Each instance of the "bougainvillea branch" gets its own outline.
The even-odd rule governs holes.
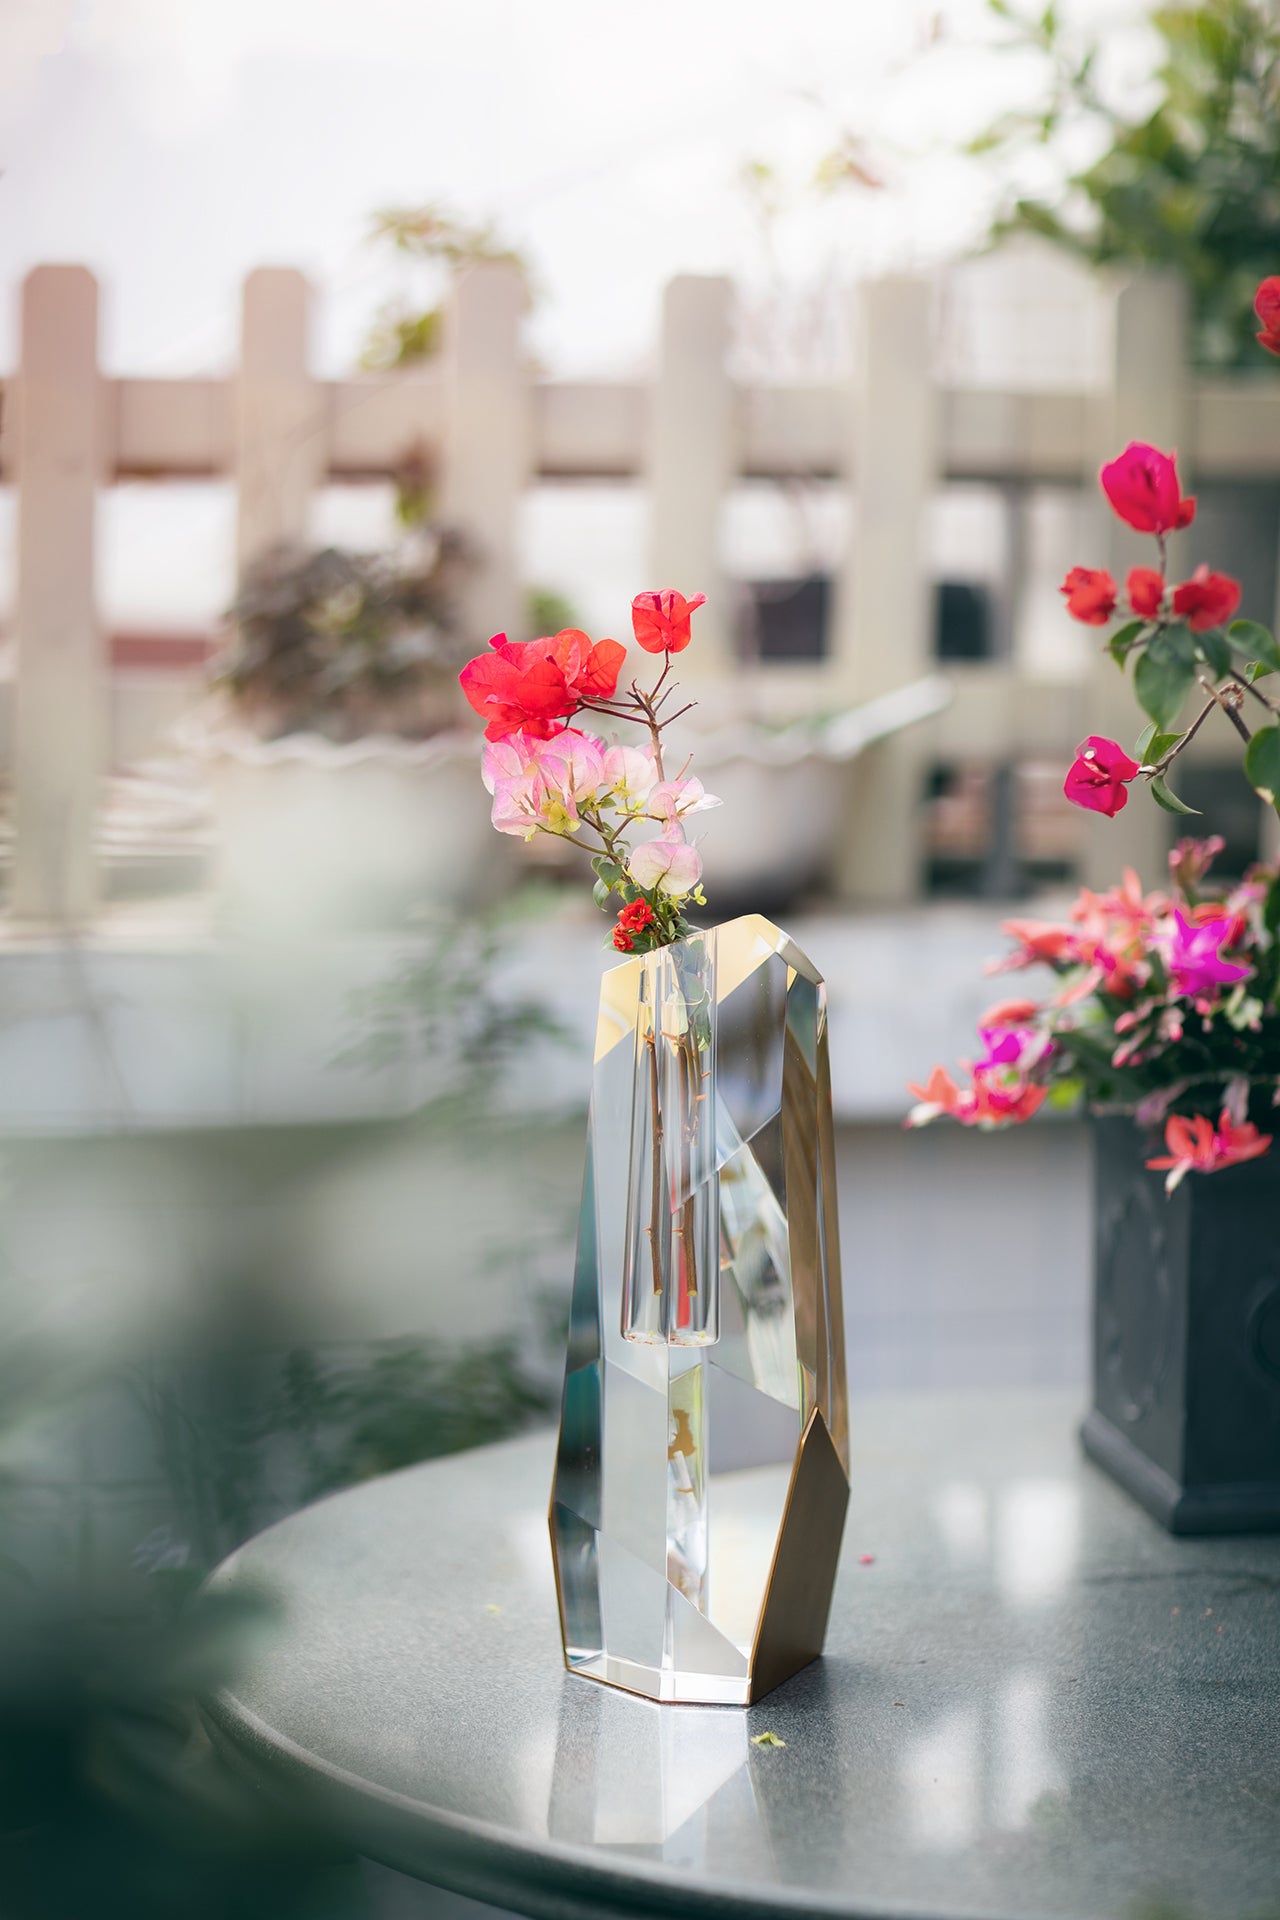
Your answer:
[[[1175,455],[1136,441],[1100,470],[1099,483],[1114,513],[1132,529],[1155,538],[1158,566],[1131,568],[1125,586],[1128,619],[1103,643],[1122,672],[1132,660],[1134,693],[1149,722],[1130,757],[1119,743],[1093,735],[1081,745],[1063,787],[1072,803],[1113,816],[1127,803],[1127,785],[1141,777],[1160,806],[1176,814],[1194,812],[1170,788],[1165,776],[1210,714],[1220,710],[1244,744],[1244,773],[1261,797],[1280,812],[1280,704],[1253,683],[1280,670],[1280,649],[1272,632],[1253,621],[1234,618],[1242,596],[1238,581],[1201,563],[1186,580],[1170,585],[1168,555],[1169,534],[1188,528],[1195,519],[1196,498],[1182,495]],[[1069,615],[1086,625],[1106,626],[1122,603],[1119,587],[1109,571],[1076,566],[1069,570],[1061,586]],[[1271,276],[1259,286],[1254,306],[1263,329],[1256,338],[1266,350],[1280,354],[1280,276]],[[1205,690],[1207,701],[1187,726],[1179,725],[1188,697],[1195,684]],[[1246,696],[1265,709],[1266,723],[1252,730],[1240,715]]]
[[[705,602],[701,594],[690,600],[671,590],[637,595],[632,605],[633,636],[642,651],[663,656],[654,684],[617,688],[626,649],[611,638],[594,643],[577,628],[525,643],[512,643],[501,633],[459,675],[471,707],[487,722],[483,777],[492,798],[494,828],[529,840],[540,833],[573,840],[592,852],[596,904],[616,914],[611,943],[619,952],[642,952],[680,940],[692,930],[684,915],[687,902],[703,905],[700,854],[685,833],[688,818],[720,804],[685,767],[669,779],[663,755],[663,731],[695,703],[668,710],[677,686],[671,679],[672,657],[690,644],[692,613]],[[610,743],[570,723],[587,713],[642,727],[645,744]]]

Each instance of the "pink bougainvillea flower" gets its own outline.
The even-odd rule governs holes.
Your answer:
[[[651,653],[683,651],[691,641],[691,614],[704,604],[707,596],[699,594],[690,599],[671,589],[639,593],[632,601],[632,619],[635,638],[640,647]]]
[[[1164,596],[1165,584],[1163,577],[1157,570],[1144,567],[1132,568],[1127,577],[1126,587],[1129,603],[1134,613],[1144,618],[1155,618],[1160,612]]]
[[[1273,354],[1280,355],[1280,276],[1269,276],[1260,283],[1255,295],[1254,310],[1262,325],[1262,330],[1256,336],[1260,345]]]
[[[1210,1118],[1203,1115],[1170,1117],[1165,1129],[1166,1155],[1150,1159],[1145,1164],[1152,1170],[1167,1170],[1166,1191],[1171,1193],[1188,1172],[1209,1173],[1262,1156],[1269,1150],[1273,1136],[1264,1135],[1250,1122],[1234,1123],[1229,1109],[1223,1108],[1216,1130]]]
[[[1211,908],[1206,918],[1189,920],[1176,908],[1164,942],[1173,991],[1176,995],[1194,998],[1213,995],[1218,988],[1251,977],[1251,967],[1223,959],[1221,949],[1240,933],[1238,916],[1220,914]]]
[[[1058,590],[1067,597],[1067,613],[1084,624],[1104,625],[1111,619],[1116,607],[1118,592],[1115,580],[1109,572],[1076,566],[1070,569]]]
[[[504,633],[493,636],[488,653],[477,656],[463,669],[458,679],[471,706],[486,722],[486,738],[496,741],[516,731],[547,738],[556,730],[554,722],[568,718],[587,700],[606,699],[614,692],[626,649],[609,638],[594,644],[579,629],[564,629],[555,636],[522,643],[509,643]]]
[[[604,758],[604,781],[624,811],[642,812],[658,779],[657,763],[649,748],[613,746],[606,751]]]
[[[1241,597],[1240,584],[1231,577],[1210,571],[1206,565],[1200,565],[1189,580],[1176,587],[1173,596],[1173,608],[1176,615],[1184,620],[1193,631],[1202,631],[1225,624],[1235,612]]]
[[[1187,527],[1195,516],[1195,497],[1182,498],[1176,470],[1176,454],[1165,453],[1145,443],[1131,442],[1118,457],[1101,468],[1099,478],[1103,490],[1116,515],[1139,533],[1159,534]]]
[[[1113,817],[1128,801],[1127,785],[1140,773],[1140,764],[1129,756],[1117,742],[1098,736],[1090,736],[1077,748],[1077,756],[1064,780],[1065,797],[1075,805]]]
[[[679,838],[664,836],[639,844],[632,851],[627,863],[627,870],[636,885],[647,891],[660,891],[676,899],[683,898],[695,889],[701,876],[702,864],[696,849]]]
[[[524,732],[487,744],[483,766],[483,780],[495,797],[491,820],[498,831],[529,838],[539,829],[561,835],[577,832],[580,824],[579,802],[596,794],[603,781],[604,750],[601,742],[575,729],[562,729],[547,741]]]
[[[668,832],[675,829],[679,820],[690,814],[707,810],[723,804],[718,797],[706,793],[700,780],[690,777],[667,781],[654,786],[648,797],[647,811],[651,817],[665,821]]]

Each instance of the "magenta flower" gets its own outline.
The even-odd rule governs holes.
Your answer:
[[[974,1075],[986,1070],[1007,1067],[1026,1073],[1053,1050],[1052,1035],[1045,1030],[1029,1024],[981,1026],[978,1030],[984,1049],[984,1057],[973,1064]]]
[[[1128,802],[1127,785],[1140,773],[1140,763],[1131,758],[1117,742],[1100,736],[1090,736],[1077,748],[1077,757],[1068,771],[1064,784],[1065,797],[1075,805],[1113,817]]]
[[[1231,915],[1214,916],[1197,923],[1188,921],[1177,908],[1173,914],[1174,929],[1168,938],[1167,957],[1174,993],[1195,998],[1213,993],[1220,987],[1251,977],[1252,968],[1222,959],[1221,949],[1230,936],[1238,933],[1238,919]]]

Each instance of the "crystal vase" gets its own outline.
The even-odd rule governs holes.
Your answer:
[[[848,1426],[825,992],[821,977],[785,933],[751,915],[611,968],[602,983],[568,1351],[550,1521],[566,1663],[570,1671],[660,1700],[747,1705],[817,1656],[822,1647],[848,1495]]]

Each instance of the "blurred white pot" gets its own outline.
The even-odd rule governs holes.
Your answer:
[[[777,731],[746,724],[697,736],[691,729],[680,745],[692,749],[698,776],[725,804],[691,822],[703,858],[706,889],[714,904],[781,906],[829,876],[840,836],[849,830],[850,765],[864,749],[943,710],[951,698],[949,684],[933,674],[826,720],[800,722]]]
[[[477,908],[503,888],[510,874],[505,847],[490,825],[490,801],[480,779],[481,740],[471,733],[449,732],[420,743],[377,735],[340,745],[315,734],[291,734],[269,742],[232,727],[212,727],[195,722],[181,732],[181,744],[203,762],[209,783],[216,840],[215,881],[219,907],[238,922],[267,928],[387,926],[436,909]]]

